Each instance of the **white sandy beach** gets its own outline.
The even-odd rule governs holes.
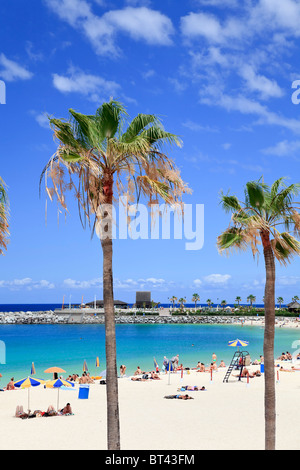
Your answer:
[[[169,386],[167,376],[162,376],[162,380],[150,380],[146,382],[134,382],[127,378],[119,379],[119,389],[121,432],[121,450],[171,450],[264,449],[264,376],[250,379],[249,387],[245,378],[241,383],[235,377],[231,377],[229,383],[222,383],[225,369],[220,369],[214,374],[212,384],[209,373],[185,373],[182,382],[179,374],[171,374]],[[90,386],[90,394],[87,400],[78,400],[78,384],[75,391],[60,390],[60,407],[70,402],[75,416],[63,416],[22,420],[14,417],[16,406],[22,405],[27,409],[27,390],[4,391],[0,393],[0,419],[2,431],[0,442],[0,449],[85,449],[106,449],[106,399],[105,386],[97,383]],[[300,414],[298,403],[300,388],[300,372],[280,372],[280,382],[277,386],[277,449],[300,449],[300,438],[295,430],[299,428]],[[40,409],[45,411],[51,403],[56,407],[57,390],[40,387],[30,389],[31,409]],[[188,392],[195,400],[164,399],[165,395],[176,394],[180,385],[192,385],[205,386],[207,390],[203,392],[198,391]],[[283,363],[285,367],[290,367],[291,363]],[[250,370],[257,370],[257,366],[251,366]]]

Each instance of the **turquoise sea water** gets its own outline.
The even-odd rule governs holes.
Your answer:
[[[229,340],[239,338],[249,341],[248,349],[252,359],[258,358],[263,352],[263,328],[255,326],[225,325],[116,325],[117,341],[117,357],[118,367],[122,364],[126,364],[128,374],[133,373],[138,365],[144,370],[153,370],[153,356],[161,367],[164,355],[170,358],[179,353],[179,363],[183,363],[184,367],[195,367],[198,361],[210,364],[212,353],[217,353],[218,363],[222,358],[227,365],[233,354],[233,349],[227,346]],[[3,377],[0,383],[3,387],[13,375],[16,380],[30,375],[31,363],[34,362],[36,370],[36,377],[45,377],[44,370],[52,366],[59,366],[66,370],[67,374],[72,373],[82,374],[83,361],[86,359],[91,376],[105,369],[105,338],[104,325],[0,325],[0,340],[5,344],[5,365],[3,358],[3,351],[0,351],[0,371]],[[279,356],[283,350],[293,352],[292,345],[294,341],[300,340],[300,332],[296,329],[282,329],[276,329],[275,348],[275,357]],[[95,369],[95,363],[97,355],[100,359],[100,369]]]

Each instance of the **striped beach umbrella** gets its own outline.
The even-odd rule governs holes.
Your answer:
[[[170,373],[174,371],[173,364],[171,360],[169,360],[167,366],[166,365],[166,370],[169,372],[168,377],[168,385],[170,385]]]
[[[159,371],[159,367],[157,362],[155,358],[154,359],[154,366],[157,373]]]
[[[96,359],[96,364],[95,365],[96,367],[100,367],[100,363],[99,358],[98,356]]]
[[[57,411],[59,411],[59,391],[61,387],[74,387],[74,383],[64,380],[60,379],[56,379],[46,383],[46,388],[57,388],[58,392],[57,399]]]
[[[84,360],[83,367],[83,372],[88,372],[88,368],[86,360]]]
[[[245,347],[249,345],[249,342],[247,341],[236,339],[237,340],[230,341],[228,342],[228,346],[234,347],[238,347],[237,348],[239,352],[239,347]]]
[[[228,342],[228,346],[235,347],[245,347],[249,345],[249,342],[247,341],[236,339],[237,340],[230,341]]]
[[[14,382],[14,386],[18,388],[23,388],[21,389],[27,388],[28,390],[28,412],[30,409],[30,388],[33,387],[40,386],[38,385],[44,384],[44,380],[34,378],[29,376],[29,377],[22,379],[18,381]]]
[[[32,362],[31,369],[31,375],[35,375],[36,374],[35,365],[34,367],[34,362]]]

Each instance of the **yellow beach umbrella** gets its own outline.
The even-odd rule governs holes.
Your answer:
[[[18,388],[23,388],[21,389],[27,388],[28,390],[28,411],[30,411],[30,388],[33,387],[40,386],[38,385],[44,384],[44,380],[38,379],[33,378],[29,376],[29,377],[22,379],[18,381],[14,382],[14,386]]]
[[[245,341],[237,339],[236,340],[230,341],[228,342],[228,346],[237,347],[245,347],[249,345],[249,342],[247,341]]]
[[[46,383],[46,388],[56,388],[58,389],[57,404],[57,411],[59,411],[59,389],[62,387],[74,387],[74,384],[71,382],[65,380],[59,379],[55,379],[57,380],[53,380]]]

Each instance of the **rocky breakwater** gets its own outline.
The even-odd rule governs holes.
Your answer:
[[[24,312],[0,312],[0,324],[60,324],[67,323],[69,315],[57,315],[52,311],[42,311],[32,312],[30,311]]]
[[[170,316],[148,315],[124,315],[116,314],[116,324],[230,324],[240,322],[240,321],[237,317],[221,316],[202,316],[182,315]],[[58,314],[52,311],[42,311],[34,312],[29,311],[25,312],[6,312],[0,313],[0,324],[64,324],[73,323],[69,321],[73,315],[69,313],[63,314]],[[96,315],[84,314],[80,319],[80,324],[104,324],[105,318],[103,314]]]
[[[220,316],[193,316],[189,315],[175,316],[169,316],[165,317],[159,316],[151,316],[147,315],[143,316],[127,315],[116,315],[116,323],[119,324],[230,324],[235,323],[238,321],[236,317]],[[85,315],[83,318],[83,323],[88,324],[104,324],[104,315],[91,316]]]

